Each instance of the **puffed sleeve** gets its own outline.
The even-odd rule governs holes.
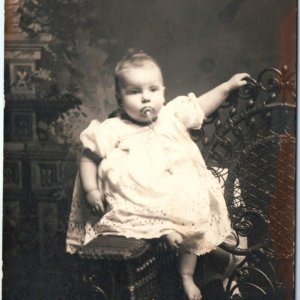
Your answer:
[[[167,108],[172,112],[186,128],[200,129],[205,118],[205,115],[200,105],[197,100],[196,96],[192,93],[189,93],[188,96],[180,96],[171,101],[167,104]]]
[[[101,123],[101,122],[97,120],[93,120],[86,129],[81,132],[80,136],[80,140],[84,148],[84,149],[88,149],[96,154],[102,158],[105,158],[111,149],[115,146],[116,142],[115,132],[113,124],[112,119],[109,119]]]

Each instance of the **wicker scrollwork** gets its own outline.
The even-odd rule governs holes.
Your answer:
[[[247,79],[248,83],[244,87],[230,95],[227,100],[211,117],[206,120],[206,125],[201,132],[192,132],[192,136],[197,140],[207,163],[213,173],[225,185],[225,196],[233,227],[236,233],[234,244],[221,244],[223,249],[241,258],[239,263],[233,271],[228,282],[226,292],[230,299],[277,299],[284,299],[285,285],[287,281],[280,272],[280,259],[292,258],[294,254],[293,240],[295,168],[295,73],[290,73],[285,65],[281,70],[271,68],[263,70],[256,79],[252,78]],[[247,241],[246,245],[239,242],[243,239]],[[239,289],[240,293],[235,293]]]

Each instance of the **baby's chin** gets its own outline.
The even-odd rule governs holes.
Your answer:
[[[157,118],[156,114],[154,115],[153,113],[153,115],[141,118],[136,118],[135,121],[147,124],[148,123]]]
[[[149,114],[141,114],[137,116],[137,115],[128,114],[130,118],[134,121],[138,123],[144,124],[148,124],[153,121],[157,119],[157,113],[154,111],[153,111]]]

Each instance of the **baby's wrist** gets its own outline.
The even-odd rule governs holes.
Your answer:
[[[233,88],[232,84],[230,80],[228,80],[228,81],[223,83],[223,87],[224,91],[228,93],[231,92],[231,91]]]

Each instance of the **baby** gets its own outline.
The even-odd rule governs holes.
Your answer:
[[[227,97],[231,91],[245,85],[248,74],[244,73],[235,75],[226,82],[197,98],[194,94],[178,97],[166,104],[164,94],[165,89],[161,70],[157,62],[150,56],[142,52],[132,52],[120,61],[115,70],[116,94],[119,108],[113,117],[101,122],[93,120],[80,136],[84,149],[80,162],[80,176],[83,189],[86,193],[87,205],[94,216],[88,221],[88,216],[80,221],[85,243],[99,235],[116,235],[141,239],[148,239],[165,237],[170,245],[179,251],[179,269],[185,294],[189,300],[201,300],[201,294],[193,279],[197,256],[210,252],[223,242],[232,231],[225,202],[220,185],[207,168],[198,148],[189,136],[189,129],[200,129],[204,119],[214,111]],[[73,210],[80,209],[80,206],[74,206]],[[72,213],[69,221],[72,223]]]

